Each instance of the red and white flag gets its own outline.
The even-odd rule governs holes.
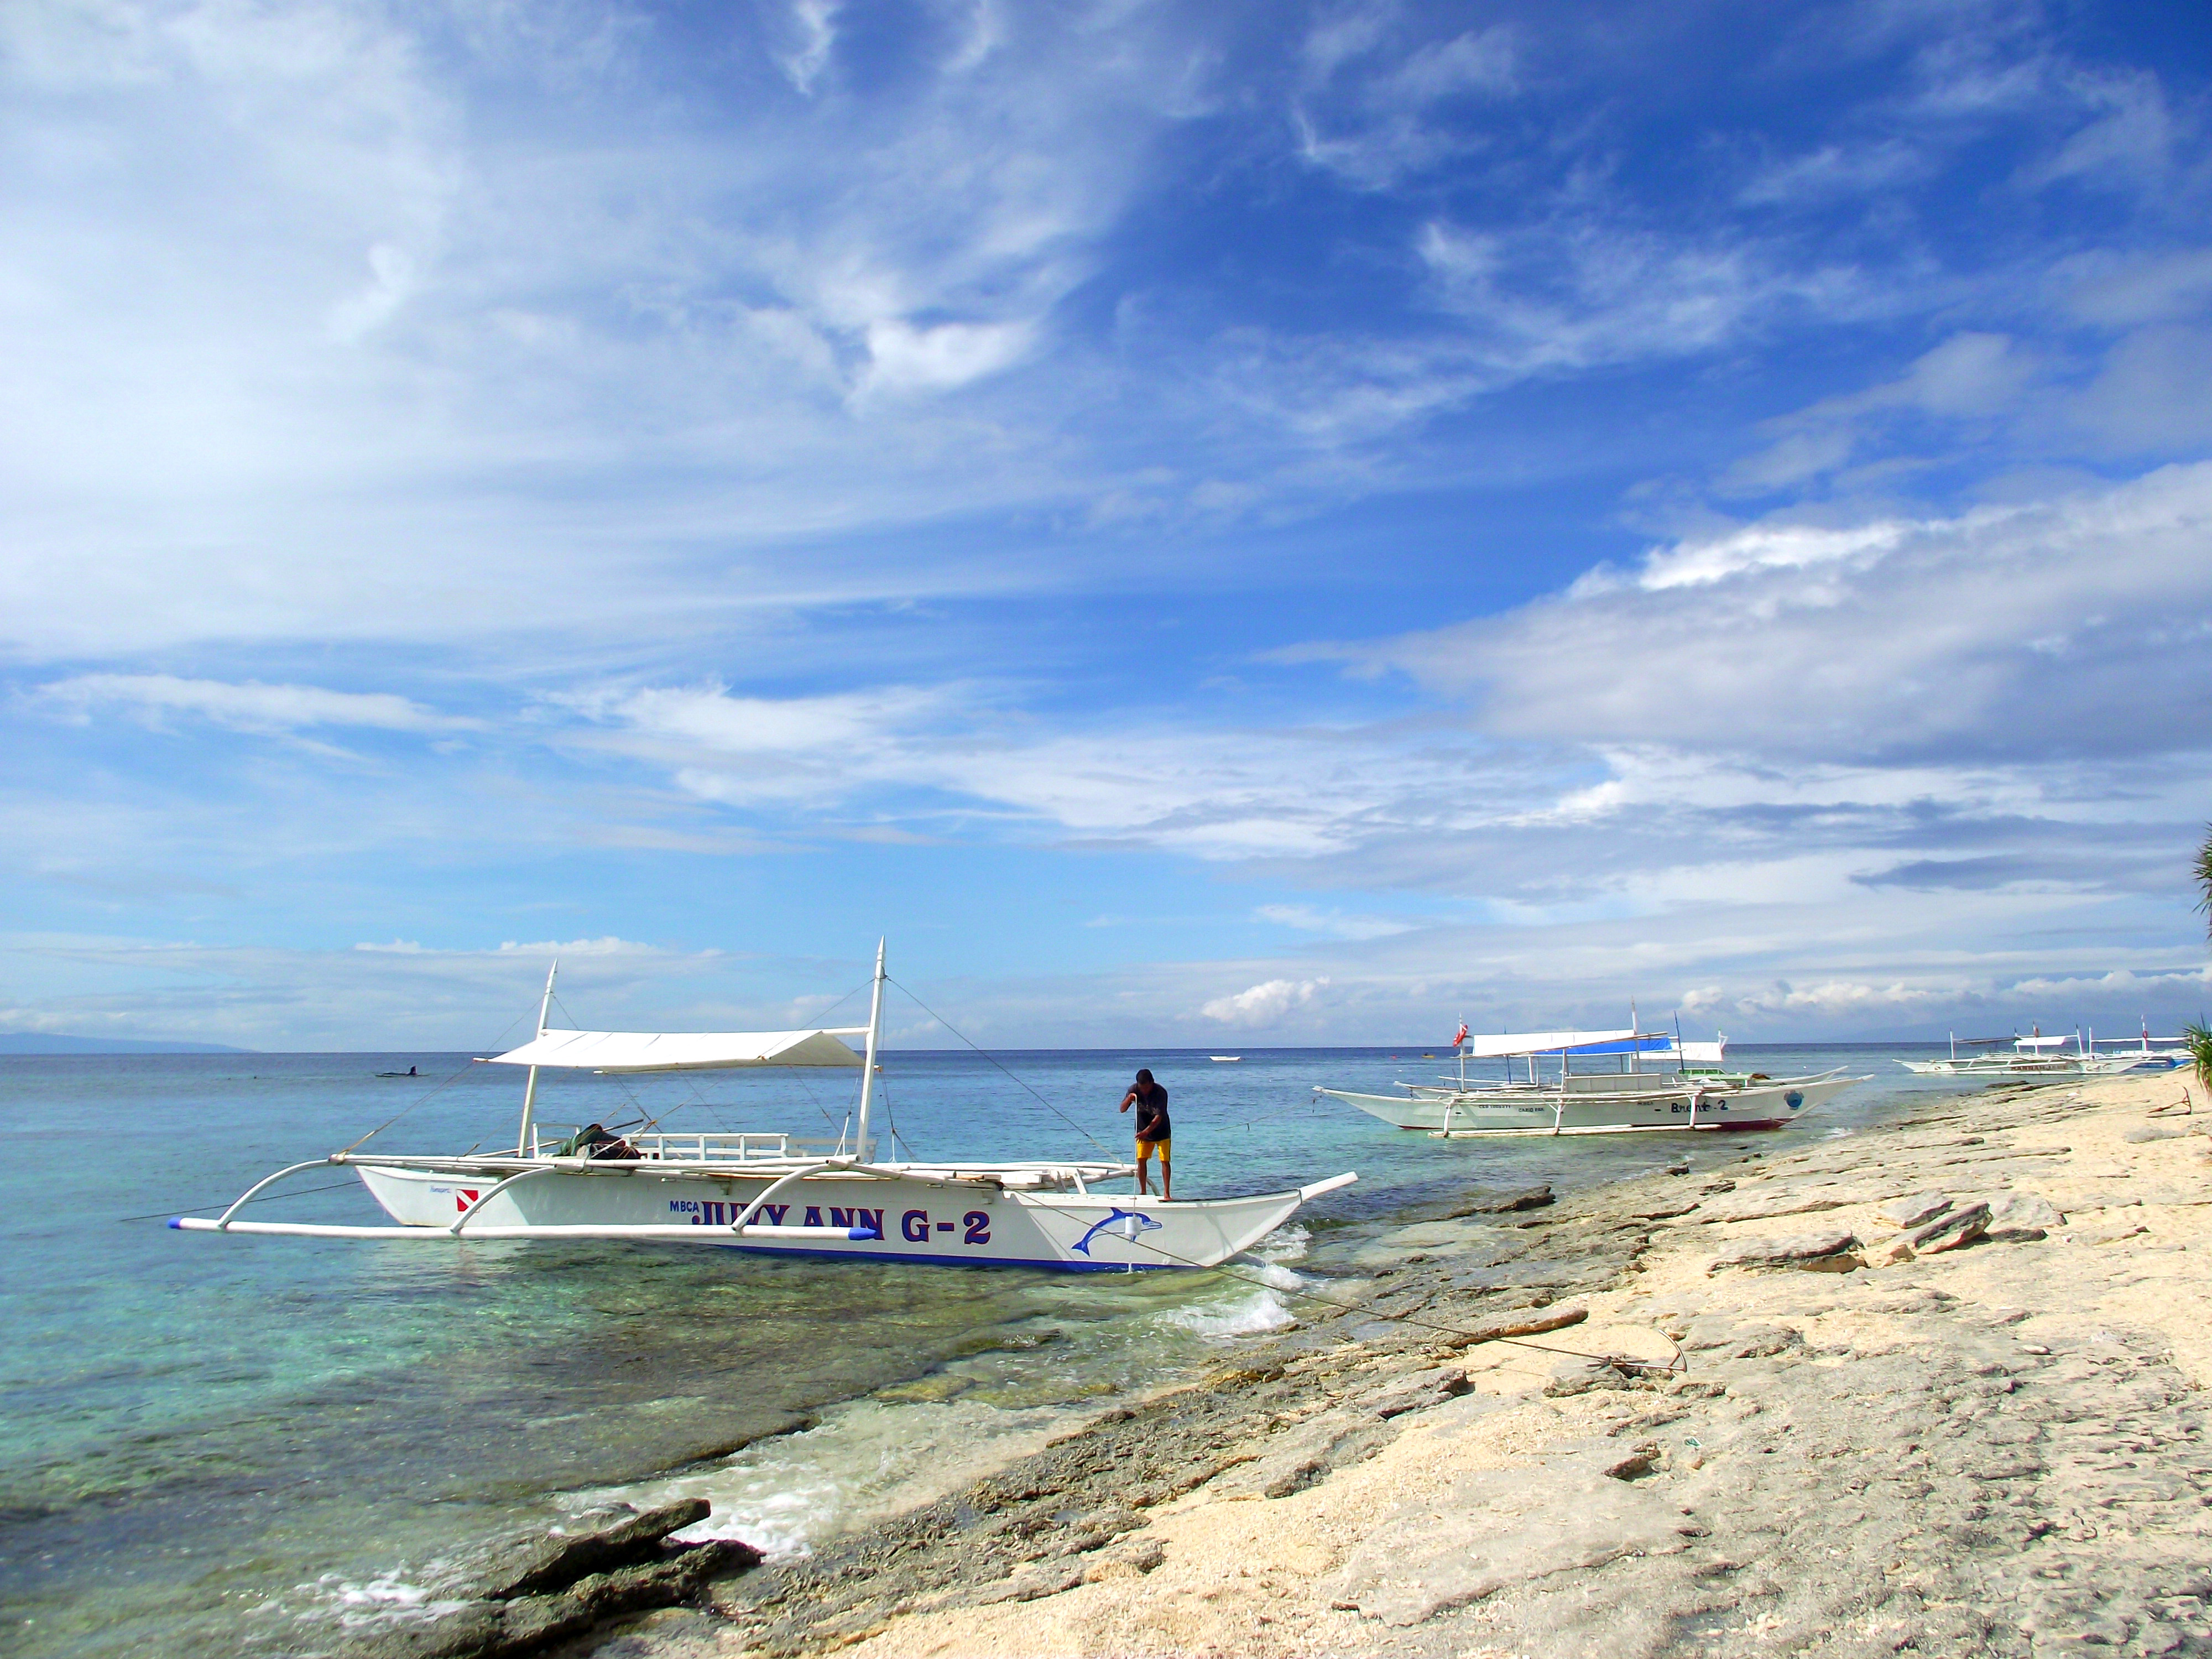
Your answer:
[[[1469,1029],[1463,1020],[1459,1025],[1456,1035],[1453,1041],[1452,1046],[1455,1048],[1467,1042],[1469,1037]]]

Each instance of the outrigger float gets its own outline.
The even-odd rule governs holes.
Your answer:
[[[282,1169],[252,1186],[218,1217],[176,1217],[171,1227],[197,1232],[376,1240],[619,1240],[716,1246],[765,1253],[917,1263],[1021,1267],[1082,1272],[1212,1267],[1259,1242],[1310,1200],[1357,1181],[1352,1172],[1297,1188],[1234,1198],[1174,1200],[1093,1189],[1134,1176],[1134,1164],[1108,1162],[921,1163],[874,1160],[871,1122],[885,974],[879,942],[867,1026],[752,1033],[653,1034],[548,1029],[556,963],[549,975],[534,1040],[487,1062],[528,1067],[519,1131],[512,1151],[427,1157],[340,1152]],[[826,1146],[781,1133],[636,1133],[577,1152],[546,1152],[535,1111],[538,1072],[550,1066],[620,1074],[770,1067],[860,1069],[860,1088],[853,1137]],[[357,1225],[240,1219],[241,1208],[292,1176],[336,1165],[351,1168],[395,1225]],[[865,1037],[865,1054],[854,1052],[846,1037]]]

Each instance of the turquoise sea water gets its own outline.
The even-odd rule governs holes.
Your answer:
[[[1891,1049],[1734,1048],[1730,1057],[1776,1073],[1846,1064],[1875,1078],[1791,1130],[1763,1135],[1436,1142],[1313,1097],[1315,1083],[1378,1091],[1442,1070],[1412,1049],[1250,1051],[1235,1066],[1176,1052],[1005,1054],[1019,1083],[975,1054],[887,1055],[888,1118],[920,1156],[1065,1157],[1127,1146],[1130,1121],[1113,1110],[1135,1066],[1150,1065],[1171,1091],[1179,1196],[1266,1190],[1356,1169],[1360,1183],[1326,1197],[1237,1273],[1113,1277],[782,1261],[680,1246],[370,1243],[179,1234],[160,1217],[214,1211],[264,1172],[339,1148],[397,1114],[377,1150],[445,1152],[511,1141],[520,1094],[514,1075],[449,1054],[2,1057],[0,1077],[16,1153],[0,1175],[9,1272],[0,1287],[0,1650],[28,1656],[319,1652],[350,1622],[422,1615],[442,1559],[476,1537],[552,1518],[597,1496],[706,1490],[727,1528],[785,1549],[902,1500],[1111,1391],[1162,1381],[1289,1318],[1347,1244],[1480,1185],[1583,1187],[1638,1174],[1687,1153],[1700,1164],[1856,1128],[1946,1083],[1905,1073]],[[731,1074],[643,1079],[547,1079],[541,1119],[831,1134],[853,1103],[847,1080]],[[307,1171],[254,1216],[319,1220],[381,1219],[347,1172]]]

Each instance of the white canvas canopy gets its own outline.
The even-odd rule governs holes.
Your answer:
[[[1685,1040],[1678,1044],[1680,1060],[1687,1064],[1717,1066],[1724,1063],[1725,1042],[1707,1042]]]
[[[2070,1036],[2033,1036],[2014,1038],[2015,1048],[2030,1050],[2058,1047],[2075,1040]]]
[[[866,1028],[764,1032],[661,1034],[549,1030],[520,1048],[490,1058],[492,1062],[529,1066],[583,1068],[608,1073],[637,1073],[765,1066],[861,1068],[863,1059],[838,1038],[865,1034]]]
[[[1565,1050],[1580,1050],[1608,1044],[1626,1044],[1639,1035],[1632,1028],[1609,1031],[1558,1031],[1543,1033],[1491,1035],[1471,1036],[1465,1046],[1469,1058],[1484,1058],[1554,1054]]]

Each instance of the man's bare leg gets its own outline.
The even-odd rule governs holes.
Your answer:
[[[1137,1163],[1137,1176],[1139,1195],[1149,1195],[1148,1176],[1151,1159],[1140,1154]]]
[[[1160,1171],[1162,1181],[1162,1196],[1164,1200],[1171,1200],[1171,1165],[1168,1156],[1163,1155],[1160,1158]]]

